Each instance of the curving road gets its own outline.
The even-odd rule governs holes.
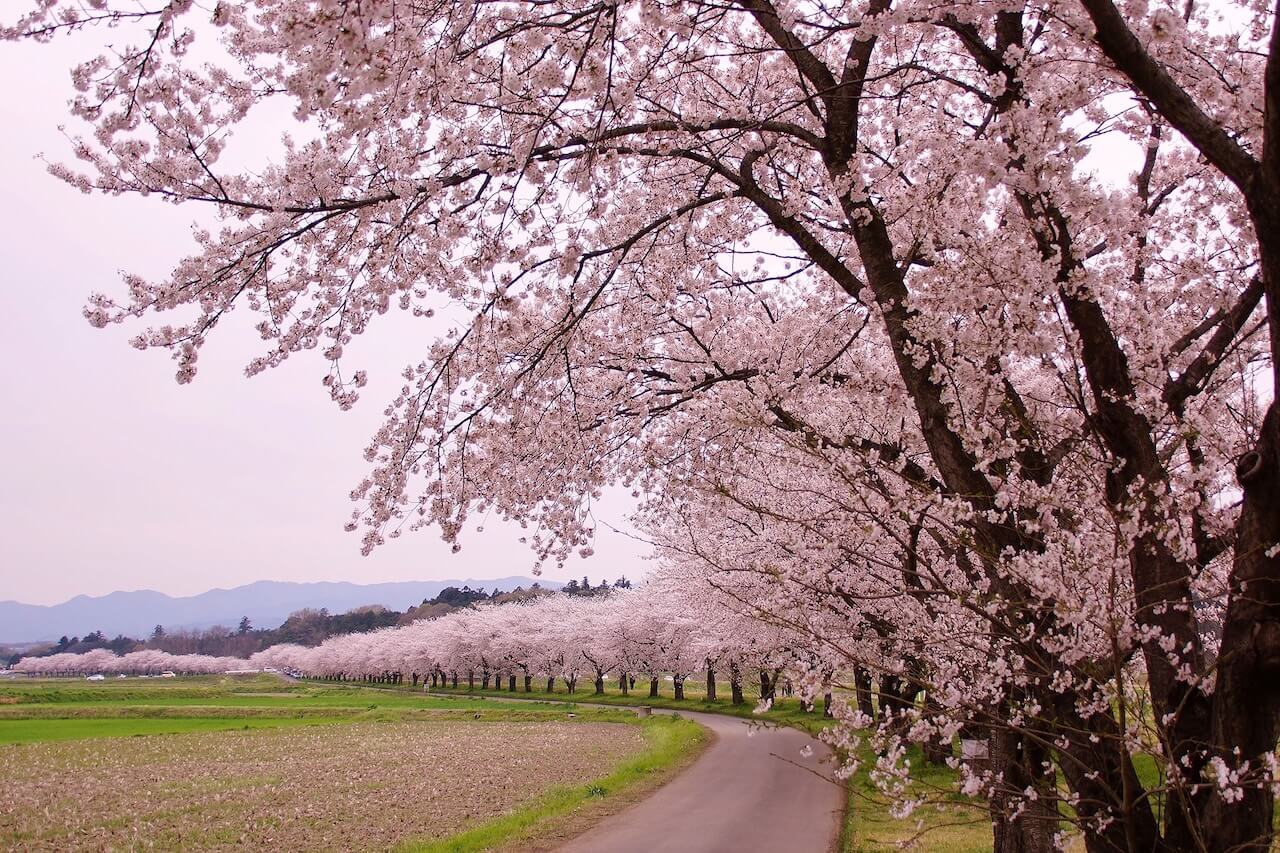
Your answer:
[[[828,748],[801,732],[790,728],[765,728],[740,718],[681,711],[682,716],[690,717],[713,731],[717,739],[691,767],[644,800],[611,817],[559,849],[559,853],[759,853],[825,853],[834,848],[844,799],[841,787],[832,782]],[[813,749],[809,758],[800,753],[806,744]]]

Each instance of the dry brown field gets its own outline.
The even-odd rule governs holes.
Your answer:
[[[646,746],[640,728],[617,723],[415,721],[411,722],[367,722],[294,728],[43,742],[0,746],[0,849],[40,851],[101,850],[385,850],[410,839],[442,838],[511,810],[548,788],[598,777]]]

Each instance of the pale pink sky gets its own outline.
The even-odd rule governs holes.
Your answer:
[[[201,357],[200,375],[192,386],[174,383],[172,363],[163,352],[138,353],[125,342],[138,328],[92,329],[80,315],[85,296],[92,290],[121,293],[119,270],[159,277],[190,247],[189,226],[197,211],[144,199],[83,196],[47,174],[36,153],[59,159],[68,147],[58,131],[71,90],[67,70],[76,52],[64,46],[0,44],[0,76],[7,84],[0,110],[0,182],[6,200],[0,206],[0,566],[0,598],[49,605],[76,595],[145,588],[182,595],[264,579],[374,581],[527,575],[533,561],[513,532],[489,521],[484,534],[470,533],[458,555],[428,531],[390,542],[370,557],[360,557],[358,536],[341,531],[351,508],[346,495],[366,469],[360,451],[379,420],[381,405],[404,363],[420,360],[424,331],[402,316],[376,325],[372,339],[352,347],[371,376],[355,410],[339,412],[321,385],[322,363],[307,357],[248,381],[241,371],[256,343],[247,326],[220,328]],[[602,528],[593,557],[547,573],[549,578],[639,576],[646,570],[645,545]],[[625,529],[626,502],[615,499],[596,514],[607,524]]]

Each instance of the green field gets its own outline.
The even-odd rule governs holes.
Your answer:
[[[117,737],[318,725],[365,720],[462,718],[497,719],[540,719],[539,715],[565,713],[561,705],[534,703],[512,710],[500,709],[482,699],[431,697],[344,685],[290,683],[271,676],[208,676],[188,679],[104,682],[88,685],[80,681],[25,681],[0,684],[0,744],[101,737]]]
[[[77,680],[0,681],[0,745],[91,738],[270,729],[299,729],[345,723],[467,720],[496,722],[563,720],[570,711],[580,720],[638,723],[627,708],[638,706],[728,714],[771,724],[793,726],[817,735],[828,723],[819,710],[806,710],[796,698],[778,697],[769,711],[756,715],[756,696],[749,685],[745,704],[731,705],[728,683],[718,684],[718,700],[705,701],[703,680],[686,681],[684,701],[673,699],[671,681],[660,682],[660,697],[648,697],[648,682],[639,682],[629,696],[621,696],[616,681],[609,681],[604,695],[594,694],[591,682],[581,682],[572,696],[560,680],[549,695],[535,681],[533,693],[457,688],[434,689],[328,681],[287,681],[274,676],[212,676],[174,679],[124,679],[90,683]],[[981,805],[946,793],[954,777],[947,767],[930,767],[919,773],[918,793],[929,793],[933,801],[904,820],[893,819],[882,796],[862,773],[850,781],[842,848],[847,853],[877,853],[894,849],[925,831],[924,846],[940,853],[980,853],[991,848],[990,829]],[[587,786],[562,786],[544,793],[515,812],[454,837],[409,845],[405,849],[479,851],[491,840],[519,835],[591,803]],[[645,723],[648,751],[592,785],[615,793],[665,777],[698,750],[701,728],[668,729],[658,716]],[[914,767],[924,767],[918,749],[908,753]],[[587,708],[584,704],[617,705],[618,711]],[[529,700],[518,703],[494,702],[497,698]]]
[[[59,850],[89,837],[109,847],[138,841],[187,849],[223,846],[262,850],[314,845],[313,836],[343,849],[482,850],[496,842],[584,829],[583,820],[603,819],[693,760],[705,744],[705,730],[689,721],[665,716],[641,719],[628,710],[568,708],[559,702],[497,703],[482,697],[452,697],[324,682],[292,682],[272,676],[210,676],[159,680],[20,680],[0,682],[0,775],[6,777],[10,799],[0,810],[0,849]],[[366,807],[370,815],[334,822],[329,815]],[[258,835],[239,836],[236,827],[252,827]]]
[[[224,717],[190,718],[104,717],[100,718],[54,718],[7,720],[0,721],[0,744],[13,744],[106,737],[127,737],[214,731],[243,730],[321,724],[343,721],[336,717],[276,718],[244,718]]]

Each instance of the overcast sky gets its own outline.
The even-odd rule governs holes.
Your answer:
[[[361,452],[405,363],[420,360],[424,331],[402,317],[374,325],[374,339],[348,347],[371,375],[356,409],[340,413],[321,386],[321,360],[305,357],[248,381],[241,372],[257,342],[248,329],[220,327],[201,356],[199,377],[192,385],[177,386],[166,352],[138,352],[125,343],[140,327],[94,330],[79,313],[89,292],[121,293],[120,270],[159,278],[191,245],[189,230],[197,211],[152,200],[81,195],[47,174],[36,153],[62,160],[68,146],[59,131],[70,95],[68,47],[0,44],[0,78],[7,82],[0,108],[0,366],[0,598],[48,605],[82,594],[146,588],[182,595],[264,579],[376,581],[526,575],[534,562],[512,531],[489,521],[483,534],[469,532],[458,555],[428,530],[392,541],[368,557],[360,557],[358,535],[341,531],[352,507],[346,495],[366,471]],[[547,573],[549,578],[640,576],[647,567],[639,540],[601,528],[593,557]],[[625,529],[626,503],[616,500],[596,513],[602,522]]]

